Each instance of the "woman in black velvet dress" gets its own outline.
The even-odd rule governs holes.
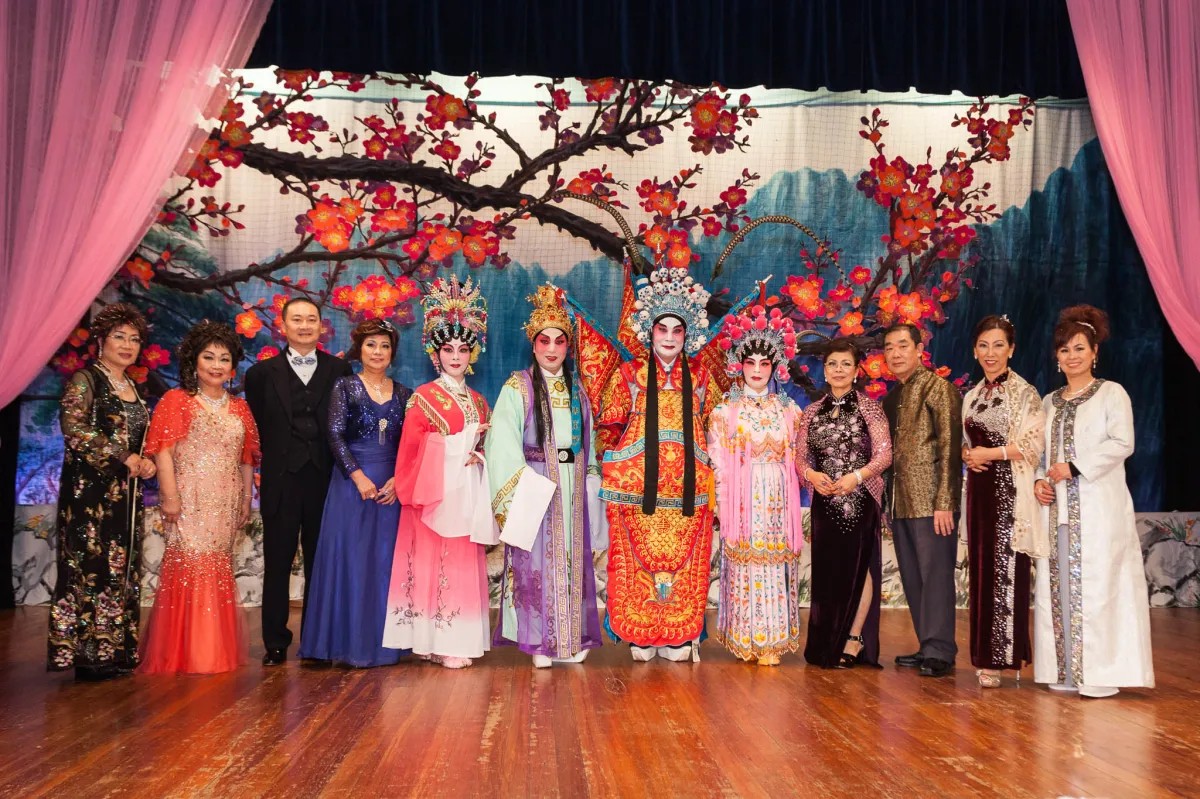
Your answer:
[[[881,552],[881,524],[882,472],[891,464],[892,452],[888,423],[881,405],[853,387],[862,353],[847,339],[831,341],[824,357],[825,378],[830,392],[804,409],[798,448],[802,480],[815,489],[811,509],[812,550],[811,597],[808,632],[804,654],[806,662],[828,668],[851,668],[857,664],[878,667]]]

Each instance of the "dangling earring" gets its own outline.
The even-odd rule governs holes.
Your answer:
[[[1057,364],[1056,368],[1059,373],[1062,373],[1062,369],[1061,364]]]

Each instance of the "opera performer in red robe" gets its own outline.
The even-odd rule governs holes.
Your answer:
[[[636,301],[627,322],[647,352],[625,362],[611,375],[603,391],[597,423],[597,451],[603,453],[601,498],[606,502],[610,531],[606,628],[615,639],[630,643],[634,660],[647,661],[659,656],[674,661],[697,659],[708,595],[712,536],[710,493],[712,473],[705,442],[709,415],[723,395],[709,368],[694,357],[710,341],[706,305],[710,294],[681,268],[659,267],[636,284]]]

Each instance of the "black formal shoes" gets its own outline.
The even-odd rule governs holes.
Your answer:
[[[287,649],[267,649],[263,657],[262,662],[264,666],[274,666],[283,664],[287,659]]]
[[[948,662],[937,658],[927,658],[922,664],[919,672],[920,676],[937,677],[942,677],[952,675],[954,671],[954,666],[952,662]]]
[[[132,672],[127,671],[123,672],[118,670],[114,665],[106,664],[105,666],[93,667],[76,666],[74,673],[74,679],[78,682],[100,682],[110,680]]]
[[[895,656],[895,664],[900,667],[905,667],[918,668],[922,666],[924,659],[920,653]]]

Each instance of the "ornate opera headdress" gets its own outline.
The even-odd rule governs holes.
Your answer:
[[[763,304],[755,304],[737,315],[726,317],[725,324],[718,336],[718,345],[726,351],[727,371],[732,377],[741,373],[742,363],[750,355],[761,355],[770,359],[775,366],[775,378],[781,382],[789,380],[788,362],[795,357],[797,336],[791,319],[783,316],[779,308],[773,308],[768,312]]]
[[[686,329],[685,352],[690,356],[696,354],[709,340],[707,332],[708,322],[706,307],[710,294],[688,274],[687,269],[658,266],[647,277],[639,277],[635,283],[636,299],[634,304],[635,312],[629,323],[639,339],[650,349],[652,338],[651,332],[656,321],[666,316],[674,316],[682,321]]]
[[[423,340],[425,349],[440,374],[440,363],[437,357],[437,350],[448,341],[457,340],[466,343],[471,349],[470,364],[474,364],[482,352],[486,350],[487,304],[478,286],[473,286],[471,277],[461,284],[456,276],[452,275],[449,279],[437,278],[421,302],[424,311]]]
[[[540,332],[549,328],[555,328],[567,335],[568,339],[572,338],[574,331],[573,323],[564,307],[565,297],[563,290],[550,283],[538,287],[534,293],[525,298],[535,306],[524,328],[528,339],[532,342]]]

